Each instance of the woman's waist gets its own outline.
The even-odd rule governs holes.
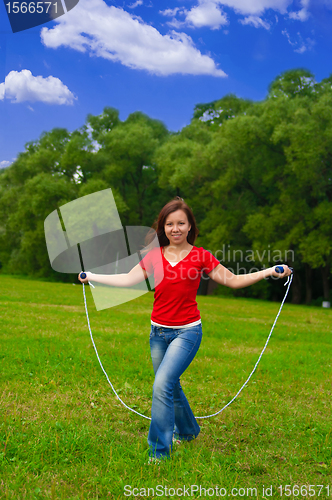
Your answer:
[[[180,325],[176,325],[164,324],[157,323],[151,320],[151,324],[154,326],[162,327],[167,328],[188,328],[201,324],[201,319],[198,320],[193,322]]]

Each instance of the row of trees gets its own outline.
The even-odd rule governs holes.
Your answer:
[[[228,95],[217,101],[196,106],[191,124],[176,133],[170,133],[163,124],[140,113],[134,113],[121,123],[116,109],[106,108],[101,116],[88,116],[86,124],[80,129],[71,133],[64,129],[55,129],[42,135],[39,140],[28,144],[17,160],[0,174],[0,258],[2,272],[26,274],[66,280],[73,278],[55,274],[50,267],[45,244],[43,223],[47,215],[56,208],[74,199],[109,187],[113,190],[123,225],[151,225],[162,206],[176,195],[182,196],[193,209],[200,229],[198,245],[209,249],[228,267],[238,270],[274,265],[281,260],[295,269],[292,297],[294,303],[307,302],[319,297],[329,300],[332,247],[332,76],[316,84],[313,74],[305,70],[294,70],[282,74],[270,85],[267,98],[260,102],[253,102]],[[281,284],[264,282],[235,293],[277,299],[284,293]]]

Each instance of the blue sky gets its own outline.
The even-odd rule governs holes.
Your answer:
[[[302,67],[310,69],[318,82],[332,74],[332,0],[157,0],[110,1],[106,0],[80,0],[79,4],[63,16],[42,26],[12,34],[4,3],[0,4],[0,169],[8,166],[29,141],[38,139],[41,133],[61,126],[72,131],[84,124],[88,114],[100,114],[105,106],[118,108],[122,121],[132,112],[139,110],[154,118],[162,120],[170,130],[178,130],[190,122],[195,104],[216,100],[229,93],[255,100],[265,99],[269,83],[279,74],[288,69]]]

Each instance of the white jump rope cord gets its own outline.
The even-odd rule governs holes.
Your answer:
[[[252,371],[247,379],[243,385],[237,393],[222,409],[215,413],[207,416],[199,416],[194,418],[204,419],[212,417],[217,415],[227,408],[238,396],[247,384],[255,371],[260,360],[267,346],[271,336],[276,323],[280,314],[288,293],[293,278],[293,274],[291,274],[286,282],[284,286],[288,285],[285,295],[283,299],[277,315],[273,324],[269,335],[262,351]],[[103,366],[99,357],[97,349],[91,331],[86,300],[84,284],[83,282],[83,289],[84,301],[90,335],[94,349],[96,353],[99,363],[115,395],[120,402],[129,410],[137,414],[146,419],[151,420],[151,418],[144,415],[131,408],[124,403],[117,393],[112,384]],[[89,285],[94,286],[90,283],[89,281]]]

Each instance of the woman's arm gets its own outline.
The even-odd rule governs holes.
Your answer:
[[[291,271],[286,264],[281,264],[284,269],[284,273],[278,273],[275,271],[275,267],[268,268],[261,271],[246,274],[236,275],[234,274],[225,267],[223,265],[219,264],[207,275],[212,279],[218,283],[234,289],[244,288],[253,284],[267,277],[272,276],[282,278],[290,275]]]
[[[143,270],[139,263],[128,273],[124,274],[111,275],[107,275],[95,274],[90,272],[86,272],[87,277],[85,279],[81,279],[79,274],[78,279],[83,283],[88,283],[89,281],[96,282],[107,285],[117,287],[129,287],[137,284],[142,282],[151,275],[144,270]]]

